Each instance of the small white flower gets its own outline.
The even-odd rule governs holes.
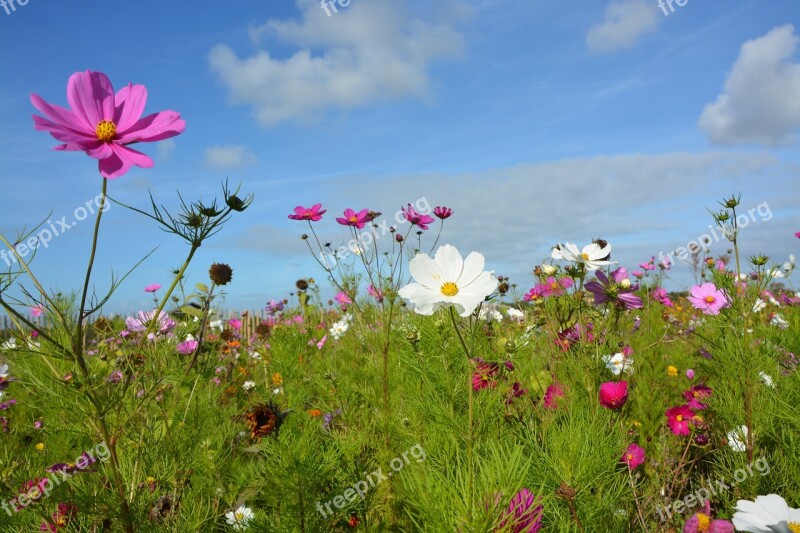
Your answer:
[[[771,388],[775,388],[775,385],[773,379],[769,375],[762,371],[758,373],[760,377],[765,384],[767,386]]]
[[[284,392],[283,387],[277,387],[272,390],[272,393],[275,395],[279,395],[283,393]]]
[[[245,381],[242,386],[245,391],[250,391],[255,388],[256,385],[254,381]]]
[[[4,365],[0,365],[0,378],[6,378],[8,375],[8,365],[6,364],[2,364]]]
[[[790,253],[789,257],[789,261],[785,262],[783,265],[783,269],[787,274],[787,275],[791,273],[795,268],[796,264],[796,259],[794,255]]]
[[[748,435],[748,428],[743,425],[735,429],[728,432],[727,435],[728,444],[731,449],[737,452],[746,452],[746,443]]]
[[[496,306],[490,306],[488,305],[481,308],[479,312],[479,319],[484,320],[488,322],[502,322],[503,318],[502,314],[497,310]]]
[[[254,514],[252,510],[243,505],[234,511],[229,512],[225,515],[227,524],[233,526],[234,531],[246,530],[250,524],[248,523],[254,519]]]
[[[776,267],[769,274],[771,278],[783,278],[785,277],[783,272],[781,269]]]
[[[625,356],[622,352],[612,355],[607,355],[603,357],[603,360],[606,365],[606,368],[612,372],[615,376],[619,376],[623,371],[627,373],[633,373],[633,363],[632,358]]]
[[[550,276],[554,275],[557,271],[557,267],[553,266],[555,265],[544,264],[541,267],[542,271],[545,275]]]
[[[766,302],[760,298],[756,298],[755,304],[754,305],[752,309],[753,312],[757,313],[764,309],[766,306]]]
[[[342,338],[349,328],[349,323],[343,319],[333,324],[328,333],[336,340],[340,340]]]
[[[507,314],[512,321],[523,321],[525,316],[524,312],[518,309],[510,307],[505,310]]]
[[[209,327],[212,329],[217,329],[220,331],[222,331],[224,327],[223,322],[222,320],[214,320],[209,323]]]
[[[789,323],[785,319],[780,313],[775,313],[770,320],[770,324],[782,330],[789,328]]]
[[[571,261],[579,264],[583,264],[586,270],[595,270],[602,266],[614,264],[615,262],[605,260],[604,258],[610,255],[612,245],[608,244],[601,248],[596,242],[585,246],[579,251],[577,245],[567,242],[561,248],[561,255],[564,260]]]
[[[732,522],[737,531],[758,532],[770,532],[791,533],[800,529],[800,510],[790,508],[784,498],[775,494],[764,496],[757,496],[755,501],[738,500],[735,507],[736,511],[732,518]]]
[[[9,340],[2,344],[1,348],[4,350],[12,350],[16,349],[16,338],[10,338]]]
[[[454,307],[462,317],[469,317],[482,301],[497,290],[497,279],[491,271],[483,271],[485,260],[482,254],[473,251],[464,259],[456,248],[448,244],[440,247],[433,258],[423,253],[418,254],[409,261],[409,269],[415,281],[401,288],[399,292],[400,297],[412,301],[415,312],[422,315],[431,315],[441,307]]]
[[[191,334],[187,334],[185,340],[185,342],[191,341],[195,341],[197,339]]]
[[[250,351],[249,354],[250,357],[255,360],[261,360],[261,355],[259,352],[255,351]]]

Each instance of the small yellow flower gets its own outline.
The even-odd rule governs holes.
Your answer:
[[[156,481],[155,477],[149,476],[146,479],[146,483],[149,485],[154,484]]]
[[[41,452],[42,451],[45,449],[45,444],[41,442],[40,442],[35,445],[36,450]]]
[[[667,374],[671,377],[677,377],[678,373],[678,368],[672,365],[669,365],[667,369]]]
[[[632,425],[636,427],[641,427],[641,422],[640,422],[636,420],[632,420]]]
[[[275,372],[272,376],[272,382],[275,387],[279,386],[283,384],[283,379],[282,375],[278,372]]]

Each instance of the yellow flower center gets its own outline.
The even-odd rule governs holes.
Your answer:
[[[677,415],[676,418],[677,421],[679,422],[683,421],[683,416],[681,415]]]
[[[703,513],[698,513],[697,516],[698,520],[698,524],[697,531],[700,532],[707,532],[710,526],[710,516]]]
[[[787,524],[788,529],[794,533],[800,533],[800,523],[794,522],[792,522]]]
[[[445,282],[441,287],[441,293],[446,296],[451,297],[458,295],[459,290],[456,284],[452,282]]]
[[[235,515],[235,520],[238,522],[243,520],[244,518],[244,514],[241,512],[236,512]]]
[[[583,259],[584,260],[588,261],[589,259],[589,255],[586,253],[582,253],[581,256]]]
[[[713,303],[715,300],[714,296],[709,295],[709,296],[706,297],[705,300],[707,303]]]
[[[627,456],[626,456],[628,461],[631,462],[634,458],[633,454],[629,453],[628,452]]]
[[[103,120],[97,125],[96,129],[96,133],[98,140],[105,142],[110,142],[115,138],[117,130],[116,124],[112,121]]]
[[[34,487],[34,488],[30,489],[28,493],[28,498],[33,500],[37,499],[41,496],[41,492],[38,488]]]
[[[350,221],[348,222],[354,223],[358,222],[358,218],[354,215],[347,219]]]

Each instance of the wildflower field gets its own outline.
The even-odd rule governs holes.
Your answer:
[[[401,198],[372,205],[342,204],[321,196],[314,187],[297,187],[306,200],[281,205],[280,219],[308,259],[290,282],[246,312],[226,298],[234,290],[260,290],[237,262],[197,260],[210,247],[236,241],[230,227],[269,199],[252,192],[248,179],[195,184],[199,197],[155,185],[125,188],[132,172],[149,171],[158,162],[140,150],[162,150],[191,127],[191,119],[172,109],[149,114],[151,93],[141,84],[115,85],[103,71],[81,70],[66,79],[66,96],[31,94],[32,129],[59,151],[77,152],[86,171],[100,176],[70,185],[95,198],[73,213],[87,227],[66,265],[71,285],[64,287],[39,274],[51,241],[70,229],[31,193],[38,223],[0,236],[0,532],[309,532],[379,531],[444,533],[629,532],[800,532],[800,295],[795,268],[800,232],[780,232],[768,245],[789,251],[781,258],[757,251],[762,243],[745,227],[756,223],[753,199],[733,189],[720,197],[694,197],[708,213],[704,235],[671,253],[654,255],[663,243],[651,242],[634,261],[623,260],[614,234],[597,235],[590,224],[579,243],[565,237],[537,251],[524,275],[507,276],[488,253],[471,249],[465,234],[449,229],[460,218],[473,219],[476,233],[487,219],[479,206],[471,213],[445,198]],[[136,288],[136,312],[118,312],[117,297],[152,252],[133,265],[101,253],[115,242],[123,214],[170,238],[169,263],[159,265],[165,277]],[[318,21],[348,16],[347,4],[339,0],[311,6]],[[678,17],[672,2],[659,3],[666,17]],[[26,14],[19,0],[14,17]]]

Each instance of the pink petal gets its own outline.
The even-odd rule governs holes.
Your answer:
[[[150,142],[162,140],[175,136],[181,133],[185,130],[185,121],[180,118],[180,114],[170,110],[149,115],[139,120],[125,131],[120,131],[118,134],[117,142],[124,144],[129,144],[137,142]]]
[[[141,117],[144,111],[147,99],[147,91],[145,86],[129,84],[118,91],[115,98],[115,112],[114,121],[119,131],[125,131],[132,127]]]
[[[115,179],[123,175],[129,171],[131,167],[135,165],[144,168],[150,168],[154,165],[152,159],[146,155],[127,147],[116,144],[107,144],[112,148],[113,152],[112,156],[99,161],[99,169],[102,176],[108,179]]]
[[[32,93],[30,100],[33,106],[39,111],[45,115],[54,123],[64,128],[84,132],[90,132],[94,134],[96,125],[89,125],[85,118],[77,115],[72,111],[57,105],[50,104],[38,95]]]
[[[36,130],[49,132],[54,138],[65,143],[80,144],[97,141],[96,137],[67,127],[51,121],[49,119],[39,116],[34,116],[34,126]]]
[[[105,74],[86,70],[72,75],[68,81],[67,94],[67,99],[75,114],[83,117],[93,131],[99,122],[113,119],[114,103],[114,93],[112,84]]]

